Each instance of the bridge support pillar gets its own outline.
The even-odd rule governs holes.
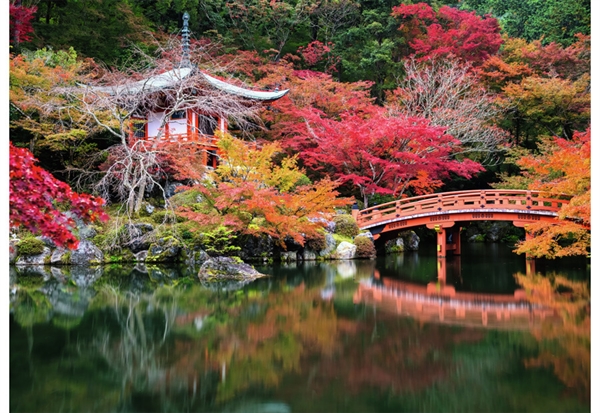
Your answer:
[[[447,240],[446,229],[444,228],[436,227],[435,230],[437,234],[437,257],[440,258],[446,258],[447,250]]]

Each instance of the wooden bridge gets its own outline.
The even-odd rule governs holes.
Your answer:
[[[353,215],[361,230],[369,230],[376,239],[385,240],[392,239],[400,232],[411,228],[424,225],[437,232],[438,257],[444,258],[449,250],[460,255],[460,227],[471,221],[511,221],[516,227],[524,227],[528,224],[541,221],[555,222],[559,210],[569,202],[570,196],[547,197],[536,191],[520,190],[472,190],[441,193],[403,199],[375,206],[362,210],[353,210]]]

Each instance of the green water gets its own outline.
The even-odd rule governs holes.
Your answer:
[[[366,303],[352,301],[359,284],[373,281],[373,273],[422,285],[437,279],[437,258],[426,251],[381,258],[377,260],[256,267],[270,276],[245,285],[204,286],[190,276],[190,269],[109,267],[91,279],[84,274],[67,274],[66,270],[43,279],[38,275],[13,272],[10,317],[10,409],[15,412],[356,412],[589,412],[589,340],[574,350],[563,343],[581,342],[566,336],[546,339],[529,331],[497,330],[421,322]],[[518,287],[512,274],[525,271],[525,260],[502,245],[466,245],[460,260],[447,258],[447,281],[459,291],[511,294]],[[589,281],[590,269],[585,259],[535,263],[540,274],[562,274],[573,280]],[[561,362],[554,365],[531,362],[547,354]]]

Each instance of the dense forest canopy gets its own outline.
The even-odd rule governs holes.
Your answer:
[[[181,33],[183,12],[190,13],[191,61],[202,70],[241,85],[263,90],[290,89],[289,96],[230,120],[233,134],[239,129],[241,139],[277,143],[277,153],[270,158],[276,163],[289,158],[305,179],[313,183],[326,179],[336,180],[329,190],[357,200],[361,206],[434,191],[517,185],[514,179],[529,167],[526,161],[547,153],[549,141],[559,145],[551,151],[578,151],[585,156],[590,122],[590,0],[466,0],[460,1],[310,0],[10,0],[10,139],[15,148],[27,147],[47,171],[80,190],[92,192],[109,171],[106,162],[126,155],[137,165],[147,165],[135,175],[156,184],[177,169],[173,154],[164,148],[151,155],[132,154],[125,143],[126,125],[133,113],[120,112],[118,104],[95,105],[71,92],[76,85],[142,78],[147,74],[174,67],[181,58]],[[546,180],[572,179],[570,169],[558,165],[551,172],[534,170]],[[585,201],[590,189],[589,181],[572,193]],[[128,197],[142,196],[147,185],[134,185]]]

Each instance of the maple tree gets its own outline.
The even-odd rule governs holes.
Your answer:
[[[400,25],[399,29],[408,41],[416,56],[423,59],[428,59],[432,57],[446,57],[452,55],[477,66],[498,51],[502,43],[498,21],[490,16],[481,17],[472,12],[457,9],[446,6],[442,6],[437,12],[425,2],[408,5],[403,4],[393,8],[392,16],[400,19]]]
[[[575,255],[589,255],[591,218],[591,132],[589,128],[584,132],[575,132],[572,141],[556,137],[543,140],[539,148],[540,154],[529,154],[518,157],[515,164],[521,168],[521,176],[503,176],[503,182],[496,187],[509,188],[526,188],[540,191],[551,196],[571,195],[569,203],[560,209],[556,223],[541,222],[527,225],[526,230],[534,237],[518,244],[516,253],[526,253],[533,257],[554,258]]]
[[[11,3],[9,7],[9,18],[10,22],[9,33],[9,38],[12,45],[17,46],[21,43],[31,40],[33,31],[32,21],[37,10],[37,6],[26,7],[21,4],[21,1],[18,0]]]
[[[337,182],[327,179],[314,183],[307,180],[294,157],[283,158],[277,165],[273,163],[274,156],[281,151],[278,143],[269,143],[259,148],[251,148],[248,144],[223,133],[220,137],[219,144],[221,161],[219,165],[202,184],[194,185],[187,188],[199,192],[203,199],[203,204],[194,206],[183,204],[177,210],[178,214],[202,225],[212,227],[223,225],[240,233],[256,236],[264,234],[271,236],[283,246],[287,236],[303,246],[306,237],[314,236],[318,230],[325,225],[321,220],[334,212],[334,208],[348,205],[350,200],[337,198]]]
[[[371,106],[355,112],[351,111],[340,114],[339,119],[328,117],[321,111],[308,108],[300,112],[304,122],[295,124],[283,141],[283,145],[296,151],[307,167],[337,178],[358,188],[366,208],[372,194],[385,194],[398,198],[407,192],[417,195],[431,192],[442,185],[442,179],[450,177],[451,173],[466,177],[482,170],[481,165],[468,159],[453,158],[454,153],[460,150],[460,142],[445,132],[445,128],[431,125],[426,119],[413,117],[387,116],[385,108]]]
[[[27,149],[16,147],[9,143],[10,157],[10,224],[12,228],[23,227],[35,234],[39,233],[50,238],[59,246],[65,246],[72,249],[77,248],[78,240],[72,232],[75,224],[73,219],[64,211],[65,209],[84,221],[91,222],[108,218],[102,208],[104,202],[102,198],[76,193],[66,184],[56,179],[48,172],[37,165],[34,157]]]
[[[498,93],[497,103],[505,109],[505,116],[498,119],[499,123],[511,131],[517,144],[522,144],[521,137],[525,136],[525,144],[534,143],[539,135],[553,135],[571,138],[575,130],[583,130],[589,125],[590,111],[590,36],[577,35],[577,41],[566,47],[554,43],[544,44],[540,41],[527,42],[522,39],[507,39],[499,55],[490,57],[477,71],[480,77],[489,89]]]

